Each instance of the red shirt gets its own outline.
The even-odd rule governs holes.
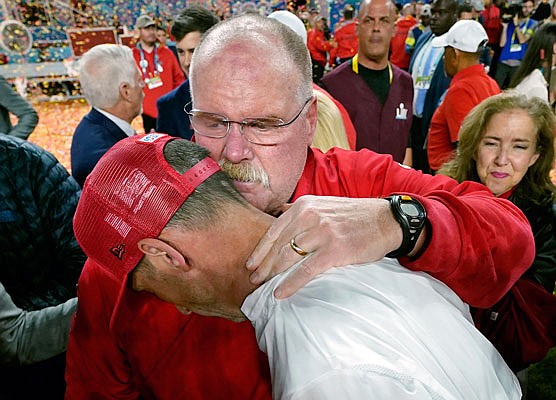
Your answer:
[[[453,78],[442,102],[433,115],[430,126],[427,148],[429,163],[432,170],[438,170],[444,163],[452,158],[458,139],[459,131],[464,119],[472,108],[485,99],[501,92],[497,83],[486,74],[483,65],[479,64],[460,70]]]
[[[324,66],[326,65],[327,59],[327,52],[331,50],[332,46],[330,42],[326,41],[324,36],[324,32],[320,30],[316,29],[310,29],[307,34],[307,46],[309,50],[311,58],[316,62]]]
[[[483,25],[487,33],[488,39],[488,44],[492,46],[499,46],[500,37],[502,32],[502,26],[500,14],[500,9],[492,4],[486,8],[480,13],[483,18]]]
[[[114,321],[113,331],[108,328],[119,286],[112,276],[88,259],[79,280],[78,292],[79,304],[69,338],[66,369],[67,399],[137,399],[238,400],[271,398],[270,380],[266,358],[258,349],[253,328],[249,322],[235,323],[223,319],[181,314],[173,305],[164,302],[149,293],[127,290]],[[325,154],[316,149],[309,149],[306,166],[292,199],[308,194],[350,197],[382,197],[392,193],[413,193],[425,205],[430,221],[430,242],[426,251],[417,260],[401,259],[401,263],[414,270],[424,270],[448,284],[469,304],[483,308],[491,306],[505,293],[532,263],[535,249],[530,227],[522,213],[508,201],[494,197],[485,186],[471,182],[460,184],[444,176],[428,176],[393,162],[391,156],[377,154],[367,150],[356,152],[334,149]]]
[[[334,40],[337,44],[337,47],[330,50],[331,59],[333,60],[337,57],[342,59],[351,58],[358,52],[358,37],[356,33],[356,21],[345,21],[336,28],[334,35]]]
[[[396,24],[395,32],[390,44],[390,62],[398,67],[406,70],[409,68],[410,60],[410,54],[405,52],[405,42],[409,31],[417,22],[413,16],[410,15],[398,20]]]
[[[155,88],[150,89],[147,83],[143,90],[145,95],[143,103],[143,113],[151,117],[156,118],[158,114],[156,103],[159,97],[169,92],[181,84],[185,79],[184,74],[180,67],[176,57],[172,51],[166,47],[156,47],[156,53],[158,57],[158,62],[162,69],[162,73],[157,71],[155,65],[155,51],[148,52],[144,51],[144,57],[147,62],[147,67],[143,70],[140,65],[141,59],[141,50],[137,47],[133,47],[133,55],[137,65],[141,73],[143,80],[152,78],[158,75],[162,81],[162,85]]]

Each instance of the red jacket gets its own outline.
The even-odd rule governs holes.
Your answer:
[[[409,30],[416,24],[417,20],[412,16],[410,15],[403,18],[398,19],[393,37],[390,44],[390,62],[400,68],[407,70],[409,67],[411,56],[405,50],[405,43]]]
[[[483,25],[487,33],[488,37],[488,44],[490,45],[499,46],[500,37],[502,32],[502,26],[500,13],[500,9],[496,6],[492,4],[484,9],[481,13],[483,20]]]
[[[133,47],[133,56],[144,80],[147,78],[151,78],[156,75],[159,75],[162,81],[162,85],[158,87],[151,89],[146,84],[143,90],[145,95],[143,103],[143,113],[155,119],[158,115],[156,104],[158,98],[176,88],[185,80],[185,76],[178,62],[176,57],[170,49],[166,47],[157,47],[156,52],[159,59],[159,63],[162,68],[162,72],[155,72],[154,50],[150,53],[144,52],[144,57],[148,64],[144,71],[140,66],[141,56],[141,50],[137,47]]]
[[[173,305],[165,303],[148,293],[127,290],[114,321],[113,331],[108,329],[119,284],[90,260],[85,264],[78,286],[79,305],[69,338],[66,369],[67,399],[133,399],[142,398],[199,400],[204,399],[271,399],[271,393],[267,362],[257,347],[254,331],[249,322],[235,323],[222,319],[180,314]],[[325,154],[310,148],[307,163],[292,200],[306,194],[352,197],[380,197],[396,192],[415,193],[425,206],[429,215],[431,239],[427,250],[417,260],[401,259],[403,264],[414,270],[425,270],[449,285],[466,301],[475,306],[488,307],[499,299],[532,263],[535,251],[530,227],[522,213],[507,200],[496,198],[483,186],[469,181],[458,186],[454,180],[441,176],[432,177],[392,162],[392,158],[365,150],[352,152],[336,149]]]
[[[307,34],[307,46],[309,50],[312,61],[313,60],[324,66],[326,65],[327,59],[327,52],[331,50],[332,46],[330,42],[325,40],[324,33],[323,31],[316,29],[310,29]]]
[[[331,60],[335,60],[336,57],[343,59],[354,57],[358,50],[358,37],[356,33],[356,21],[345,21],[339,25],[334,32],[334,40],[337,44],[337,47],[330,50],[330,56]]]

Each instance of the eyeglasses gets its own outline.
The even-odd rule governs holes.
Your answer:
[[[187,112],[188,103],[183,110],[188,114],[192,127],[197,135],[218,139],[226,137],[230,131],[230,127],[234,123],[239,125],[240,132],[250,143],[262,145],[272,145],[277,144],[280,140],[279,128],[287,127],[295,122],[303,112],[313,97],[309,97],[305,102],[301,108],[293,118],[289,122],[284,122],[283,119],[270,117],[262,118],[246,118],[241,121],[236,121],[230,120],[223,116],[218,114],[206,112],[194,109]]]

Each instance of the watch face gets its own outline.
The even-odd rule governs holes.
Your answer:
[[[400,205],[401,208],[404,213],[408,215],[413,217],[417,217],[420,215],[419,210],[414,204],[410,203],[403,203],[403,201]]]

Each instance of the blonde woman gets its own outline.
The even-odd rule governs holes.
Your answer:
[[[340,110],[328,96],[319,90],[313,90],[313,94],[316,96],[318,103],[318,114],[317,125],[313,139],[312,146],[317,148],[325,152],[332,147],[339,147],[348,150],[350,149]]]

